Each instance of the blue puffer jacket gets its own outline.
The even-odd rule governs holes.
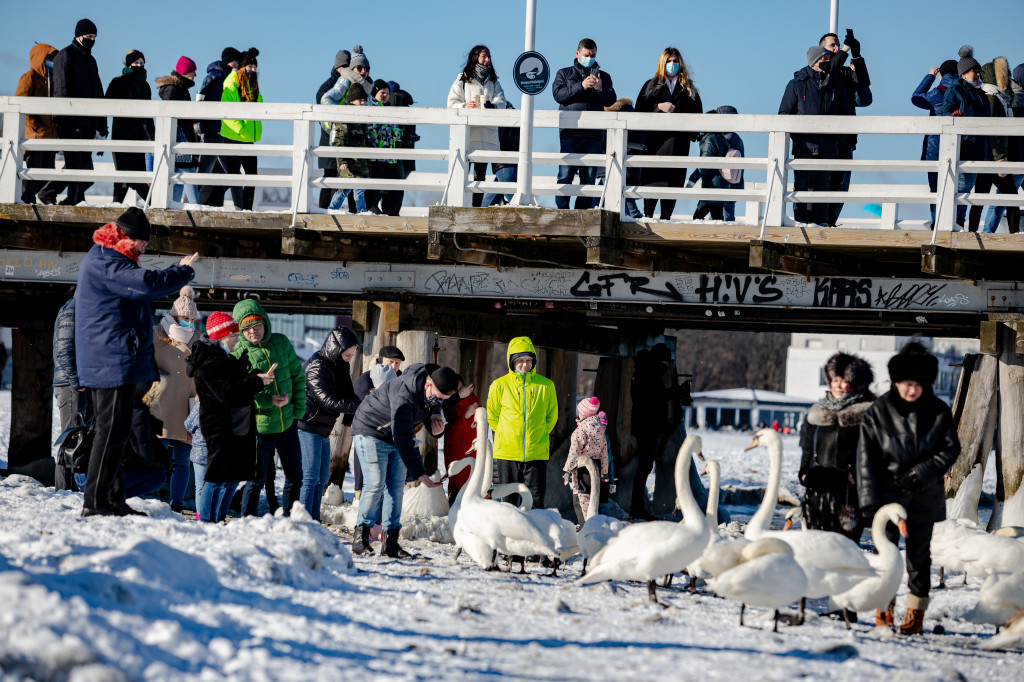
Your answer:
[[[944,75],[935,89],[930,89],[936,77],[928,73],[911,96],[911,101],[915,106],[929,111],[929,116],[940,116],[945,94],[949,87],[956,81],[957,77],[951,74]],[[924,139],[921,160],[937,160],[939,151],[939,135],[926,135]]]
[[[75,315],[76,299],[73,297],[64,304],[58,313],[54,327],[53,350],[54,373],[52,385],[56,387],[61,386],[69,386],[76,391],[81,387],[79,383],[75,354]]]
[[[220,102],[222,94],[224,82],[231,69],[218,60],[209,64],[207,68],[207,73],[203,81],[200,92],[204,101]],[[199,120],[200,133],[204,135],[213,133],[220,134],[221,120]]]
[[[153,359],[153,347],[151,302],[176,293],[195,276],[192,267],[178,265],[162,270],[145,270],[138,265],[133,243],[111,222],[95,231],[93,238],[94,244],[81,263],[76,294],[75,321],[75,349],[79,383],[83,386],[95,389],[106,389],[156,380],[159,376]]]

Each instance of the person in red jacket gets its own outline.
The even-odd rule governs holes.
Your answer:
[[[476,437],[476,430],[474,418],[475,410],[480,406],[474,384],[462,385],[462,377],[459,377],[460,387],[458,394],[458,401],[445,408],[444,412],[447,422],[444,432],[444,460],[446,469],[455,461],[475,456],[473,442]],[[449,505],[453,504],[458,493],[468,480],[470,473],[470,469],[465,469],[449,478],[448,489]]]

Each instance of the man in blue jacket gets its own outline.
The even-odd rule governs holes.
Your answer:
[[[195,276],[192,266],[199,257],[198,253],[182,258],[176,266],[157,271],[140,268],[138,261],[150,240],[151,228],[144,211],[132,206],[116,220],[98,229],[93,236],[94,244],[80,265],[75,312],[75,350],[79,384],[89,389],[96,418],[96,430],[89,461],[82,516],[137,514],[125,503],[125,483],[122,463],[128,448],[133,409],[138,384],[148,384],[159,378],[153,359],[152,316],[150,302],[176,293]]]
[[[617,99],[610,75],[601,70],[596,60],[597,46],[593,40],[585,38],[579,42],[572,66],[558,70],[553,83],[553,95],[561,111],[604,111],[605,107],[612,105]],[[599,154],[603,152],[605,134],[603,130],[589,130],[574,128],[560,128],[560,153]],[[580,184],[595,184],[596,167],[560,165],[557,178],[558,184],[571,184],[576,174],[580,176]],[[595,204],[590,197],[576,197],[575,209],[589,209]],[[556,196],[556,206],[561,209],[569,209],[569,196]]]
[[[972,55],[972,49],[965,46],[961,51],[962,56],[957,65],[958,78],[946,91],[940,113],[941,116],[989,117],[991,113],[988,101],[979,88],[981,80],[981,66]],[[960,161],[986,161],[989,154],[989,137],[980,135],[962,135],[960,139]],[[959,172],[957,193],[967,193],[973,189],[977,178],[977,173]],[[967,212],[967,205],[956,205],[956,224],[963,228]]]
[[[938,67],[934,67],[923,79],[911,96],[911,101],[915,106],[929,111],[929,116],[940,116],[945,93],[956,80],[957,60],[946,60]],[[924,139],[921,160],[938,161],[940,135],[926,135]],[[938,172],[929,172],[927,176],[930,189],[933,193],[937,191]],[[930,204],[931,219],[934,224],[935,218],[935,204]],[[936,77],[940,78],[938,85],[931,89]]]

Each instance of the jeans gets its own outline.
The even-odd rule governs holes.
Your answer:
[[[975,185],[977,177],[977,173],[960,173],[958,177],[957,188],[957,193],[967,193],[971,191]],[[968,206],[964,205],[956,205],[956,224],[962,227],[964,226],[968,211]]]
[[[199,499],[200,493],[205,481],[205,476],[208,466],[196,462],[192,462],[192,466],[194,474],[196,490],[196,498],[197,510],[198,512]]]
[[[495,182],[516,182],[518,178],[518,167],[513,165],[500,168],[496,171],[495,178]],[[491,193],[483,195],[482,206],[487,207],[494,205],[500,205],[502,203],[502,197],[504,197],[504,203],[508,203],[512,200],[513,194],[502,195]]]
[[[985,215],[985,221],[983,231],[987,233],[995,233],[1000,222],[1006,210],[1006,207],[1000,206],[989,206]],[[1013,188],[1019,188],[1024,180],[1024,175],[1012,175]],[[1019,230],[1019,225],[1010,225],[1008,222],[1008,231],[1013,234]]]
[[[122,479],[126,498],[138,497],[158,491],[164,483],[166,478],[166,473],[163,469],[131,465],[127,465],[123,469]],[[74,473],[74,480],[79,489],[85,490],[88,478],[86,474]]]
[[[258,438],[259,462],[258,480],[247,481],[243,487],[241,504],[243,515],[252,516],[257,514],[260,492],[266,483],[268,490],[273,489],[276,470],[274,463],[274,452],[278,453],[285,476],[282,505],[286,516],[290,513],[291,506],[299,497],[302,474],[302,460],[297,427],[294,421],[289,428],[279,434],[260,434]]]
[[[186,203],[198,204],[198,187],[194,185],[174,184],[172,192],[172,200],[175,202],[181,202],[183,196],[187,196],[188,200]],[[197,168],[180,168],[176,171],[184,173],[193,173],[197,172]]]
[[[309,431],[299,430],[298,435],[301,448],[302,464],[302,481],[300,495],[300,500],[312,518],[316,521],[320,521],[320,513],[324,487],[328,479],[330,471],[330,439]]]
[[[357,213],[362,213],[366,211],[365,190],[348,188],[336,190],[328,206],[328,210],[340,210],[345,203],[346,199],[350,193],[354,193],[355,199],[355,207]]]
[[[723,220],[731,222],[735,222],[735,209],[736,201],[730,201],[728,202],[722,202],[723,206]]]
[[[168,439],[162,439],[163,444],[172,450],[172,467],[170,482],[170,505],[175,506],[181,506],[184,500],[189,479],[189,469],[191,450],[191,445],[185,442]]]
[[[364,478],[364,485],[359,504],[358,525],[372,526],[381,512],[383,502],[382,526],[385,531],[402,527],[400,521],[407,469],[395,446],[369,436],[358,435],[353,437],[353,448],[360,461]]]
[[[219,522],[224,520],[229,509],[238,482],[212,482],[204,481],[197,500],[197,508],[200,520],[204,522]]]
[[[603,152],[603,143],[601,138],[562,137],[560,141],[560,153],[598,154]],[[595,183],[596,173],[596,168],[592,166],[577,166],[559,165],[556,183],[561,184],[571,184],[575,176],[579,175],[581,185],[591,185]],[[589,209],[593,207],[595,201],[589,197],[581,196],[576,198],[574,209]],[[563,209],[569,209],[569,196],[555,196],[556,208]]]

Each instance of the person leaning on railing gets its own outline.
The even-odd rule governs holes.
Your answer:
[[[258,64],[257,59],[259,52],[256,48],[251,48],[239,56],[239,69],[228,75],[225,79],[221,98],[221,102],[262,103],[263,99],[258,80]],[[253,144],[261,139],[262,131],[262,123],[258,120],[223,119],[221,123],[220,133],[224,143],[237,144]],[[242,170],[247,175],[257,175],[257,156],[222,156],[221,161],[227,174],[237,174]],[[247,186],[242,189],[242,205],[235,208],[243,210],[252,210],[255,194],[255,187]],[[212,200],[215,206],[221,206],[226,187],[204,187],[207,198]],[[202,204],[210,204],[201,194]]]
[[[344,49],[336,54],[334,67],[331,78],[321,84],[316,97],[317,104],[332,105],[354,104],[357,100],[364,105],[372,86],[366,79],[369,73],[369,63],[360,44],[353,47],[354,56]],[[331,121],[323,121],[321,125],[321,146],[365,146],[365,140],[352,144],[343,145],[333,133]],[[346,190],[342,194],[348,197],[350,212],[357,213],[365,210],[364,189]],[[321,157],[319,166],[324,169],[324,178],[339,177],[340,165],[346,164],[346,160]],[[338,192],[329,188],[324,188],[321,193],[319,202],[320,208],[339,209],[341,204],[334,206],[334,199],[338,197]],[[367,165],[366,175],[355,175],[343,177],[369,177]],[[359,124],[363,137],[365,139],[365,126]],[[359,170],[353,167],[353,172]]]
[[[336,147],[368,147],[366,125],[358,123],[336,121],[323,123],[330,131],[330,145]],[[342,158],[332,159],[336,164],[337,171],[333,176],[341,178],[356,178],[363,179],[372,177],[367,159],[355,158]],[[343,104],[355,106],[365,106],[369,96],[368,83],[355,73],[355,79],[344,87]],[[349,195],[354,193],[355,201],[354,205],[356,213],[366,211],[365,190],[345,188],[336,190],[328,206],[328,210],[340,210]],[[333,89],[325,95],[325,99],[332,93],[336,93],[338,89]],[[342,82],[344,78],[339,78],[338,83]]]
[[[20,76],[14,96],[23,97],[49,97],[51,93],[53,61],[57,54],[57,50],[49,44],[35,44],[30,51],[30,69]],[[57,139],[57,131],[51,116],[26,114],[24,135],[26,139]],[[25,151],[23,155],[25,167],[29,169],[36,168],[54,169],[56,152],[45,150]],[[46,185],[45,181],[25,180],[22,187],[21,202],[30,204],[36,202],[36,196]]]

